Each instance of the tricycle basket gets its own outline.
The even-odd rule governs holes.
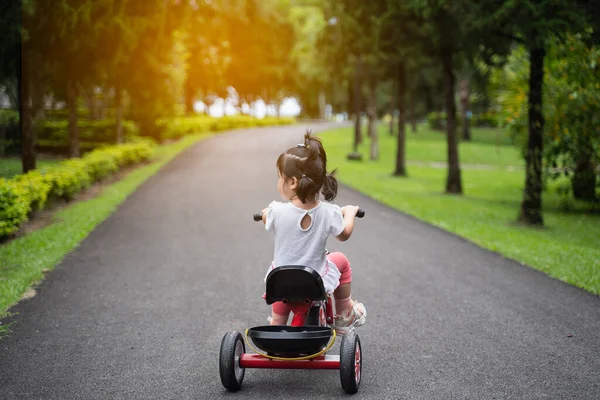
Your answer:
[[[333,332],[331,328],[315,326],[306,326],[296,327],[280,325],[251,327],[248,332],[248,334],[254,344],[262,351],[284,357],[295,357],[295,356],[316,354],[325,348],[331,339]]]

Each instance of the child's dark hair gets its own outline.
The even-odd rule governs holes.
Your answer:
[[[301,202],[305,203],[309,200],[316,199],[320,190],[326,201],[330,201],[334,200],[337,194],[338,184],[336,179],[333,175],[335,170],[330,174],[326,173],[327,163],[326,154],[320,139],[311,135],[309,130],[304,137],[304,143],[289,149],[279,157],[276,164],[279,172],[285,178],[289,179],[294,177],[298,179],[298,185],[296,193]]]

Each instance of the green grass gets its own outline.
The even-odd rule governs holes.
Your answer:
[[[481,136],[498,136],[494,130],[477,130],[474,143],[460,143],[461,163],[491,165],[493,169],[485,170],[464,168],[462,172],[463,196],[444,195],[446,169],[419,165],[408,165],[408,178],[392,177],[395,164],[396,138],[388,136],[386,128],[380,130],[380,146],[381,156],[379,161],[368,161],[369,138],[361,146],[364,162],[346,161],[346,155],[352,147],[352,131],[348,128],[331,131],[321,134],[328,156],[329,166],[339,168],[338,177],[340,181],[383,203],[441,228],[459,235],[481,246],[528,265],[556,278],[600,295],[600,215],[587,213],[589,206],[571,202],[571,212],[564,212],[563,201],[556,191],[558,183],[552,184],[544,194],[544,207],[545,229],[527,228],[516,223],[524,182],[524,170],[505,168],[509,165],[523,165],[522,161],[517,162],[518,152],[506,142],[497,147]],[[445,161],[446,147],[444,137],[434,132],[428,132],[421,126],[423,133],[416,136],[409,134],[407,146],[407,159],[413,161]]]
[[[510,144],[510,139],[502,130],[490,128],[473,128],[472,133],[472,141],[460,147],[459,152],[460,162],[466,166],[471,165],[487,165],[501,168],[510,166],[517,167],[524,167],[524,162],[516,148]],[[420,125],[417,133],[413,133],[412,129],[408,126],[406,137],[407,160],[414,162],[426,162],[445,163],[447,159],[445,143],[446,138],[444,132],[431,130],[422,125]],[[395,137],[390,137],[387,127],[380,126],[379,133],[382,148],[393,147],[393,151],[382,151],[381,163],[394,162],[395,158],[396,141]],[[365,145],[365,150],[369,147]]]
[[[109,216],[137,187],[154,174],[169,160],[188,147],[211,134],[190,135],[175,143],[159,147],[155,152],[156,162],[136,169],[121,180],[103,190],[100,195],[90,200],[75,203],[58,212],[54,217],[54,223],[0,246],[0,319],[8,315],[8,308],[20,300],[23,293],[33,284],[42,280],[44,276],[44,270],[51,270],[89,234],[95,227]],[[0,326],[0,336],[7,333],[7,327]]]
[[[9,157],[11,158],[0,158],[0,178],[11,178],[15,175],[22,173],[22,167],[21,160],[18,158]],[[46,167],[51,166],[61,161],[59,160],[37,160],[37,167]]]

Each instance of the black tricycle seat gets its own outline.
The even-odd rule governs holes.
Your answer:
[[[266,302],[270,305],[278,301],[282,301],[286,303],[301,302],[309,302],[326,300],[327,296],[322,279],[318,272],[309,267],[293,265],[275,267],[268,275],[266,281]]]

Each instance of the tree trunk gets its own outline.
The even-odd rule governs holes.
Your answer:
[[[367,111],[368,119],[368,134],[371,139],[371,143],[370,160],[377,160],[379,155],[378,143],[377,124],[377,111],[376,107],[377,95],[377,82],[375,77],[371,77],[369,80],[369,90]]]
[[[195,111],[194,108],[194,94],[192,89],[187,81],[184,87],[184,96],[185,114],[189,116],[189,115],[193,115]]]
[[[44,118],[44,94],[43,85],[40,79],[36,79],[32,76],[30,80],[31,84],[30,85],[31,108],[31,112],[32,122],[39,118]],[[35,126],[33,129],[35,130]]]
[[[389,132],[390,136],[393,136],[394,134],[394,124],[395,120],[394,118],[395,106],[393,102],[390,105],[390,113]]]
[[[353,100],[354,98],[355,125],[354,134],[354,151],[357,152],[358,150],[358,146],[362,143],[361,120],[361,64],[360,59],[357,59],[355,67],[354,92]]]
[[[412,128],[412,132],[416,134],[418,130],[417,127],[417,123],[415,107],[415,98],[414,93],[411,93],[410,98],[409,109],[410,107],[410,121]]]
[[[405,147],[405,142],[406,132],[405,134],[406,116],[405,98],[406,90],[406,69],[404,63],[400,63],[398,67],[397,86],[397,104],[399,112],[398,123],[397,151],[396,158],[396,168],[394,174],[396,176],[406,176],[407,174],[406,170]]]
[[[397,87],[393,81],[392,85],[392,93],[390,97],[389,112],[390,117],[389,128],[389,135],[392,136],[394,135],[394,123],[395,121],[394,116],[396,104],[395,105]]]
[[[459,91],[461,104],[462,118],[463,122],[462,127],[462,136],[463,140],[467,141],[471,141],[470,125],[470,121],[468,118],[468,113],[470,106],[469,95],[470,97],[470,83],[468,79],[462,79],[459,85]]]
[[[28,43],[21,40],[22,45],[17,46],[17,85],[18,87],[17,92],[20,116],[19,121],[21,136],[21,153],[22,169],[23,173],[36,169],[35,137],[32,127],[31,98],[30,89],[31,91],[31,68],[27,50]]]
[[[122,90],[120,84],[117,84],[115,88],[115,98],[116,116],[115,114],[116,122],[116,137],[118,145],[124,142],[123,132],[122,115],[123,110],[122,97]]]
[[[78,132],[77,121],[78,117],[77,112],[77,95],[76,84],[69,78],[67,85],[67,96],[68,118],[68,127],[69,149],[69,153],[70,157],[79,157],[80,153]]]
[[[321,89],[318,94],[319,114],[320,121],[321,120],[325,120],[325,115],[326,101],[325,92]]]
[[[447,115],[447,122],[446,126],[447,144],[448,170],[446,189],[446,193],[453,194],[462,194],[461,172],[460,171],[458,147],[456,133],[456,109],[454,93],[455,87],[455,81],[453,69],[453,57],[452,50],[447,47],[443,47],[441,53],[443,70],[445,106]]]
[[[543,225],[542,208],[542,162],[543,140],[543,129],[544,121],[542,109],[543,67],[545,52],[543,47],[535,47],[529,50],[530,56],[530,75],[529,79],[528,114],[528,138],[526,158],[526,175],[524,193],[519,217],[519,221],[531,225]]]

